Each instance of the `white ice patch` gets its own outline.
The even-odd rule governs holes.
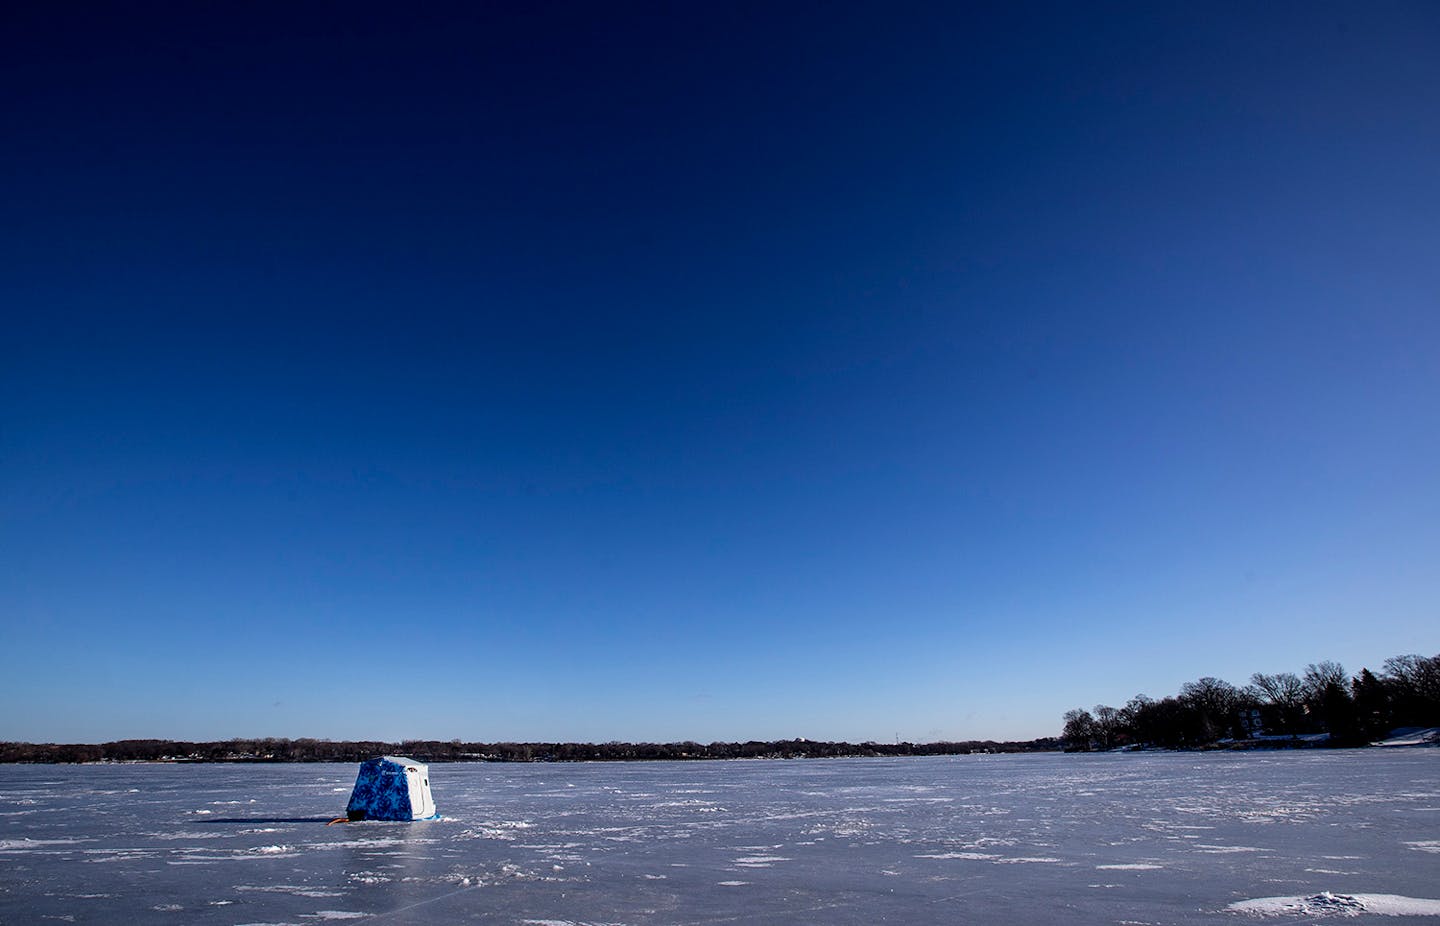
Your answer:
[[[999,855],[977,852],[948,852],[944,853],[931,853],[916,855],[915,858],[940,859],[945,860],[954,859],[977,860],[993,861],[999,859]]]
[[[403,847],[413,843],[427,843],[436,841],[431,839],[417,838],[404,839],[397,837],[377,837],[340,841],[313,843],[307,844],[304,848],[308,850],[357,849],[375,849],[399,847]]]
[[[1440,854],[1440,841],[1434,840],[1423,840],[1419,841],[1408,841],[1403,843],[1412,850],[1424,852]]]
[[[750,882],[737,880],[730,880],[726,881],[717,882],[721,886],[731,886],[729,887],[744,886],[750,884]]]
[[[1369,914],[1392,916],[1427,916],[1440,915],[1440,900],[1408,897],[1390,894],[1339,894],[1326,891],[1311,896],[1269,897],[1236,902],[1227,906],[1228,911],[1262,916],[1344,916],[1351,917]]]
[[[489,839],[503,841],[513,841],[520,835],[519,831],[531,828],[534,824],[524,821],[490,821],[467,829],[458,834],[457,839]]]
[[[159,854],[155,850],[139,848],[118,848],[116,849],[90,849],[82,850],[85,855],[92,856],[83,860],[87,863],[107,863],[129,861],[154,858]]]
[[[332,898],[344,896],[342,892],[319,889],[301,885],[278,884],[261,886],[245,885],[236,885],[235,890],[241,892],[280,893],[313,898]]]
[[[1381,746],[1423,746],[1440,744],[1440,726],[1429,728],[1401,728],[1393,731],[1390,737],[1372,745]]]
[[[734,864],[744,867],[759,868],[766,867],[770,867],[773,863],[780,862],[790,861],[791,859],[787,857],[764,855],[758,855],[754,856],[747,856],[736,858]]]
[[[322,910],[312,914],[302,914],[302,918],[309,918],[327,920],[347,920],[363,918],[369,916],[370,914],[359,912],[331,910]]]
[[[1099,870],[1161,870],[1164,866],[1156,864],[1144,863],[1120,863],[1116,864],[1103,864],[1095,866]]]
[[[44,849],[48,847],[73,845],[84,842],[94,842],[92,838],[46,839],[37,839],[24,838],[0,840],[0,852],[11,853],[21,853]]]
[[[952,803],[955,799],[951,797],[905,797],[903,798],[887,798],[883,799],[883,803],[905,804],[928,803]]]

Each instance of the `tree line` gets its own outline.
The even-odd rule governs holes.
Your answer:
[[[1099,704],[1093,710],[1075,709],[1064,714],[1061,740],[1068,751],[1104,750],[1132,746],[1197,748],[1228,740],[1257,742],[1260,737],[1295,737],[1325,733],[1325,745],[1356,746],[1371,743],[1396,728],[1440,726],[1440,656],[1403,655],[1386,659],[1379,674],[1367,668],[1351,677],[1338,662],[1324,661],[1307,665],[1302,673],[1253,674],[1247,686],[1240,687],[1210,676],[1183,685],[1178,694],[1156,700],[1141,693],[1120,708]]]
[[[781,741],[638,743],[489,743],[418,740],[397,742],[267,738],[201,742],[141,739],[92,744],[37,744],[10,742],[0,743],[0,762],[61,763],[151,761],[190,762],[358,762],[383,754],[403,755],[424,762],[654,761],[659,760],[706,760],[752,758],[805,758],[961,755],[975,753],[1005,753],[1059,750],[1061,742],[1053,737],[1021,742],[970,741],[917,744],[868,742],[857,744],[799,739]]]

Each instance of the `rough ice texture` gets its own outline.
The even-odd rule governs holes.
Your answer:
[[[1269,916],[1340,916],[1351,917],[1369,914],[1392,916],[1440,916],[1440,900],[1408,897],[1390,894],[1345,894],[1322,892],[1311,896],[1267,897],[1233,903],[1227,908],[1233,912]]]
[[[1240,924],[1255,916],[1299,921],[1405,914],[1434,917],[1440,795],[1440,749],[1390,749],[1305,753],[978,756],[953,758],[633,764],[432,765],[432,783],[447,818],[437,822],[325,824],[340,813],[355,765],[0,767],[0,922],[240,924],[530,922],[670,926],[695,922],[965,924],[1065,923]]]

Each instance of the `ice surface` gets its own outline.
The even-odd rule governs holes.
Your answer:
[[[1413,727],[1399,729],[1392,731],[1390,737],[1375,744],[1379,746],[1394,747],[1419,746],[1431,746],[1440,745],[1440,727],[1421,728]]]
[[[342,810],[354,765],[0,767],[0,923],[322,924],[327,922],[561,924],[826,923],[1241,923],[1256,916],[1319,920],[1403,915],[1440,924],[1440,839],[1440,749],[1298,753],[979,756],[953,758],[616,764],[434,765],[431,778],[443,821],[324,825]]]
[[[1407,897],[1388,894],[1340,894],[1322,892],[1308,897],[1269,897],[1233,903],[1227,908],[1235,912],[1267,916],[1299,916],[1303,917],[1332,916],[1353,917],[1368,914],[1391,916],[1440,916],[1440,900]]]

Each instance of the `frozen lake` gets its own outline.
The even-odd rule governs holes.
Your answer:
[[[1440,749],[1289,753],[979,756],[952,758],[608,764],[432,765],[431,778],[442,822],[323,825],[343,810],[358,767],[351,765],[0,766],[0,923],[308,924],[352,920],[385,923],[642,924],[779,923],[1245,923],[1299,902],[1263,898],[1312,898],[1295,921],[1398,912],[1406,923],[1440,922]]]

